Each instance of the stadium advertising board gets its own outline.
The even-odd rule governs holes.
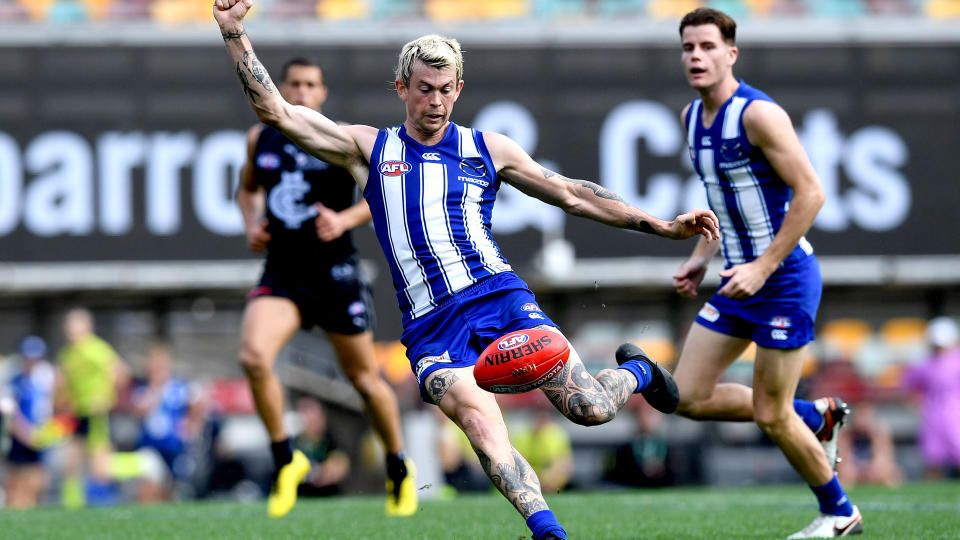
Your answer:
[[[255,121],[220,47],[125,47],[4,48],[0,55],[12,82],[0,90],[0,235],[4,262],[119,260],[198,260],[246,258],[242,221],[232,199],[238,168],[245,156],[244,130]],[[750,47],[743,50],[735,73],[777,100],[788,110],[827,191],[827,202],[809,236],[819,253],[828,255],[947,254],[960,252],[959,235],[938,233],[960,205],[960,195],[952,185],[952,155],[960,145],[960,107],[955,98],[960,72],[941,68],[957,62],[956,47],[863,45],[848,46]],[[510,135],[541,163],[570,177],[595,180],[652,214],[668,218],[693,206],[706,207],[702,190],[690,167],[679,111],[693,96],[682,78],[678,49],[650,47],[485,47],[466,44],[466,82],[453,121]],[[578,257],[682,256],[691,245],[649,239],[572,217],[504,187],[495,209],[495,233],[512,264],[526,265],[546,238],[562,236],[570,241]],[[261,58],[276,77],[286,57],[312,53],[325,67],[331,97],[324,112],[338,119],[381,127],[400,123],[404,111],[390,84],[395,47],[304,49],[259,46]]]

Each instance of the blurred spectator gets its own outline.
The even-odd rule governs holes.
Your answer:
[[[543,492],[558,492],[569,484],[573,469],[573,460],[571,440],[566,431],[556,422],[552,420],[552,410],[543,409],[536,412],[533,424],[526,429],[515,429],[511,438],[516,450],[525,457],[539,478]]]
[[[171,478],[175,481],[184,481],[190,477],[195,468],[188,453],[189,441],[194,440],[202,428],[203,412],[200,396],[196,388],[191,388],[188,382],[172,374],[172,360],[169,348],[164,343],[155,343],[147,350],[145,383],[133,391],[132,397],[133,413],[142,420],[141,435],[138,448],[155,451],[165,464],[169,474],[161,476],[161,480]],[[171,482],[157,482],[150,478],[141,482],[140,501],[168,500],[172,498],[173,486]]]
[[[926,360],[908,370],[903,381],[904,388],[919,395],[921,399],[920,410],[921,420],[919,432],[920,445],[928,479],[939,479],[948,470],[956,473],[960,464],[960,351],[957,347],[958,339],[958,328],[952,319],[942,317],[931,320],[927,326],[926,336],[932,352]]]
[[[9,430],[11,438],[7,456],[8,465],[5,485],[7,506],[13,508],[29,508],[36,505],[47,486],[48,480],[44,462],[45,443],[50,440],[48,422],[52,417],[55,374],[52,365],[46,360],[47,346],[42,338],[28,335],[20,344],[21,365],[19,372],[10,380],[11,394],[15,405]]]
[[[640,486],[645,487],[670,485],[672,481],[670,471],[667,465],[668,449],[664,416],[645,403],[635,409],[636,432],[632,439],[616,449],[613,462],[607,473],[607,478],[614,482],[631,486]]]
[[[298,496],[326,496],[340,494],[341,484],[350,472],[351,465],[349,456],[339,448],[335,440],[327,429],[327,419],[325,411],[319,401],[310,397],[302,397],[296,403],[296,410],[302,422],[302,431],[294,439],[294,447],[301,450],[311,463],[311,470],[298,488]]]
[[[77,508],[85,505],[84,468],[96,481],[105,482],[111,478],[110,457],[111,446],[109,426],[109,413],[116,403],[117,387],[126,385],[128,370],[116,352],[108,343],[94,334],[94,322],[91,312],[82,308],[74,308],[64,316],[63,329],[67,342],[59,354],[59,366],[62,378],[57,385],[57,403],[66,407],[77,419],[77,428],[68,451],[65,475],[61,493],[63,505],[69,508]]]
[[[903,472],[895,460],[894,444],[889,428],[876,417],[874,404],[864,402],[856,405],[850,424],[839,433],[838,446],[842,460],[837,466],[837,474],[844,486],[849,488],[858,483],[873,484],[888,486],[898,486],[903,480]]]

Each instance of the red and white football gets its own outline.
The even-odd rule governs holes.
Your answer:
[[[554,331],[543,329],[529,329],[508,333],[493,341],[481,354],[474,368],[474,376],[478,385],[485,390],[495,393],[515,394],[533,390],[561,372],[570,354],[568,342],[563,336]]]

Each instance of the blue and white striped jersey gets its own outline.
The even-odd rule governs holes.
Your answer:
[[[479,131],[457,125],[451,122],[442,141],[432,146],[424,146],[408,136],[403,126],[380,130],[370,158],[370,171],[364,194],[370,207],[377,236],[390,268],[404,324],[431,311],[446,298],[485,277],[511,270],[491,235],[491,216],[499,184],[494,165]]]
[[[780,228],[789,206],[792,190],[778,175],[760,149],[751,145],[743,126],[742,115],[748,104],[755,100],[773,101],[768,95],[740,81],[739,87],[731,98],[724,103],[710,127],[704,127],[701,120],[702,102],[698,97],[691,104],[685,119],[691,158],[695,169],[705,186],[710,207],[719,218],[722,237],[722,250],[727,267],[754,260],[765,251]],[[782,266],[791,266],[811,255],[814,249],[805,238],[801,238],[796,248],[784,259]]]

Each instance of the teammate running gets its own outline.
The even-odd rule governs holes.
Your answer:
[[[837,432],[848,412],[846,404],[835,398],[824,398],[814,402],[793,400],[806,354],[806,346],[813,338],[813,325],[822,290],[819,266],[810,244],[804,237],[824,201],[823,190],[785,111],[764,93],[733,77],[732,68],[739,54],[735,42],[736,23],[725,13],[703,7],[686,15],[681,22],[682,62],[689,84],[700,94],[682,113],[693,163],[705,186],[709,203],[720,219],[723,240],[700,239],[692,255],[673,277],[679,294],[694,297],[710,260],[721,246],[726,264],[719,290],[701,309],[684,345],[674,374],[681,394],[678,414],[698,420],[753,420],[779,447],[819,500],[821,516],[789,538],[840,536],[862,532],[862,519],[858,509],[849,502],[834,473]],[[753,340],[757,345],[753,387],[730,383],[718,384],[720,376]]]

